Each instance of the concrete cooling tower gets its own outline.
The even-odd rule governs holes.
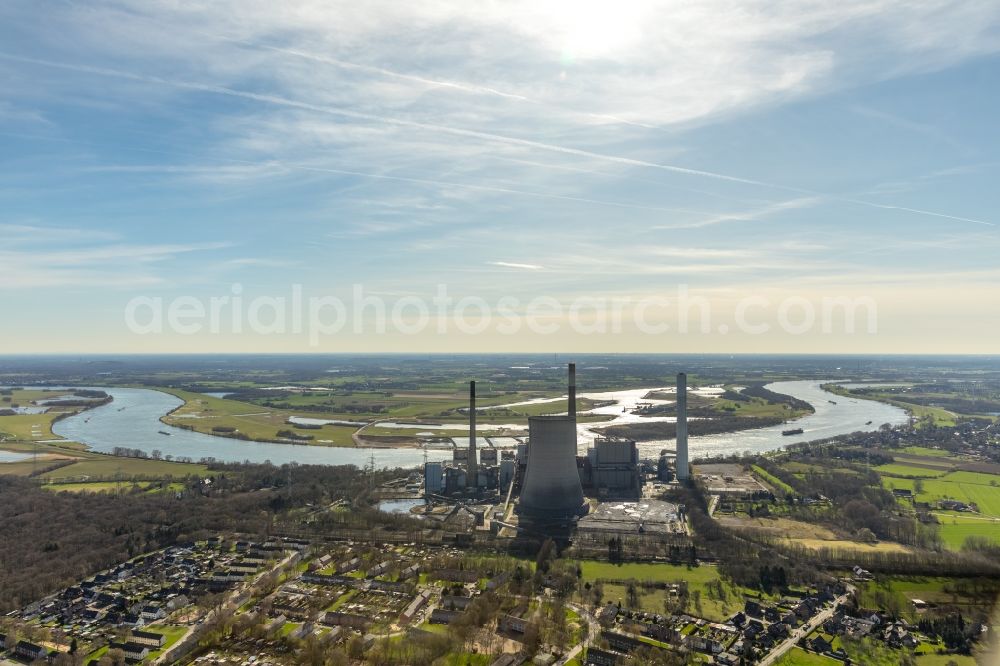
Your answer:
[[[580,514],[584,501],[582,486],[576,463],[577,444],[575,419],[568,416],[529,417],[529,444],[527,448],[527,466],[519,506],[520,513],[539,518],[566,518]]]
[[[568,415],[529,417],[529,443],[527,449],[527,464],[520,499],[519,512],[526,516],[554,519],[568,518],[582,513],[584,505],[583,489],[576,462],[577,450],[575,364],[569,364],[569,394]]]

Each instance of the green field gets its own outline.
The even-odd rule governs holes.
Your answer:
[[[118,490],[119,484],[113,481],[104,481],[100,482],[68,483],[55,483],[41,486],[45,489],[55,492],[114,492]],[[171,491],[179,491],[185,489],[182,483],[168,483],[161,487],[159,483],[145,481],[134,484],[127,481],[122,484],[123,491],[130,492],[135,484],[144,491],[154,492]]]
[[[753,472],[759,476],[764,481],[775,489],[788,494],[795,494],[794,488],[779,479],[757,465],[753,465],[752,468]]]
[[[951,499],[968,503],[976,503],[982,516],[1000,517],[1000,475],[961,471],[954,471],[938,477],[922,480],[923,491],[916,495],[916,500],[922,502],[935,503],[943,499]],[[891,484],[896,488],[913,490],[915,480],[892,477],[882,479],[885,485]]]
[[[149,480],[156,480],[168,477],[181,478],[190,475],[206,476],[209,471],[205,465],[158,461],[149,459],[127,458],[95,455],[41,476],[47,484],[62,480],[78,482],[85,480],[113,480],[120,476],[125,479],[138,477]],[[4,466],[0,465],[0,474]]]
[[[844,663],[841,661],[806,651],[799,647],[795,647],[775,662],[775,666],[836,666]]]
[[[83,407],[53,407],[43,414],[19,414],[7,416],[0,416],[0,441],[9,440],[18,440],[26,442],[55,439],[62,439],[52,433],[51,429],[53,421],[64,414],[71,414],[82,411]],[[70,391],[24,390],[13,390],[12,395],[0,397],[0,410],[15,405],[23,407],[35,406],[35,401],[65,397],[72,397]]]
[[[32,414],[5,416],[0,416],[0,433],[4,433],[7,438],[24,441],[32,441],[56,439],[61,439],[51,432],[52,423],[60,413],[55,411],[44,414]]]
[[[939,523],[939,534],[946,545],[952,549],[959,550],[969,536],[985,537],[1000,545],[1000,519],[950,512],[935,513]]]
[[[709,584],[721,579],[718,569],[710,564],[691,568],[681,565],[637,563],[616,564],[589,560],[580,562],[584,582],[633,580],[637,582],[664,583],[687,582],[690,593],[699,590],[703,617],[720,622],[742,608],[745,590],[724,580],[722,582],[726,595],[725,599],[713,598],[709,592]],[[642,609],[652,612],[663,613],[666,590],[640,589],[639,600]],[[626,601],[627,584],[603,582],[605,601]]]
[[[355,421],[357,417],[345,416],[314,415],[264,407],[251,403],[213,397],[204,394],[174,389],[162,389],[183,400],[185,404],[164,418],[166,423],[208,434],[221,435],[212,428],[221,427],[234,428],[246,438],[262,441],[277,441],[279,430],[291,430],[314,439],[301,443],[329,446],[354,446],[353,433],[357,428],[353,426],[326,425],[317,430],[297,430],[286,422],[290,416],[315,416],[323,418],[342,418]]]
[[[163,634],[165,638],[164,647],[150,652],[149,657],[144,663],[151,663],[163,653],[177,643],[184,635],[188,631],[188,627],[176,625],[158,625],[154,624],[143,628],[142,630]],[[89,663],[95,660],[99,661],[109,650],[109,646],[104,646],[86,656],[83,663]]]
[[[714,566],[706,565],[695,567],[689,567],[682,565],[644,563],[632,563],[616,564],[602,561],[584,560],[580,562],[583,581],[610,580],[626,580],[633,579],[638,581],[661,582],[673,582],[684,580],[690,583],[699,583],[703,584],[719,578],[718,570]]]
[[[934,469],[894,463],[882,465],[872,468],[875,471],[888,476],[927,478],[934,478],[944,476],[949,471],[946,469]]]
[[[953,655],[926,654],[917,656],[916,660],[917,666],[977,666],[978,663],[974,657],[961,655]]]
[[[151,662],[160,656],[161,654],[174,645],[183,637],[188,630],[188,627],[176,625],[151,625],[144,628],[144,630],[163,634],[165,638],[165,642],[163,647],[150,653],[149,661]]]
[[[948,458],[953,457],[951,453],[945,450],[925,447],[914,446],[910,446],[900,449],[902,452],[918,456]]]
[[[450,654],[435,661],[435,666],[485,666],[491,663],[495,658],[490,655],[471,653],[457,653],[455,654]]]

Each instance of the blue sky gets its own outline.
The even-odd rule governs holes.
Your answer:
[[[9,1],[0,6],[0,336],[5,352],[268,351],[458,351],[959,352],[998,353],[1000,176],[1000,5],[993,1],[729,2],[459,2]],[[585,335],[569,330],[552,335],[423,331],[418,334],[347,332],[311,344],[299,333],[136,334],[125,325],[125,306],[134,297],[203,299],[229,294],[235,282],[250,296],[284,296],[297,283],[309,294],[347,299],[354,284],[385,300],[432,297],[441,284],[457,297],[573,300],[661,298],[683,286],[710,304],[715,321],[727,321],[741,299],[869,299],[878,305],[878,331],[743,332],[651,335],[632,330]]]

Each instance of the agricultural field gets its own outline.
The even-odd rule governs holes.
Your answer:
[[[983,537],[1000,544],[1000,475],[966,471],[951,471],[943,473],[934,470],[920,469],[923,478],[903,478],[893,475],[905,472],[912,476],[918,468],[910,468],[897,465],[886,465],[875,469],[881,473],[883,486],[887,488],[910,490],[914,495],[914,501],[931,505],[933,514],[939,522],[939,533],[945,545],[952,550],[960,549],[968,537]],[[958,512],[938,509],[938,503],[943,500],[954,500],[976,506],[977,512]]]
[[[925,467],[920,467],[896,463],[881,465],[873,468],[875,471],[890,477],[898,477],[929,478],[944,476],[948,471],[947,469],[937,469]]]
[[[949,451],[935,448],[915,446],[910,446],[899,449],[902,453],[923,457],[933,457],[948,458],[953,456]]]
[[[953,512],[940,512],[934,514],[939,522],[939,533],[944,543],[950,548],[956,550],[960,549],[968,537],[985,537],[1000,546],[1000,518],[983,517]]]
[[[934,504],[943,499],[950,499],[977,505],[981,515],[1000,518],[1000,475],[962,471],[954,471],[936,478],[915,480],[895,477],[883,477],[883,484],[887,487],[914,490],[917,483],[922,487],[922,492],[915,492],[916,501]]]

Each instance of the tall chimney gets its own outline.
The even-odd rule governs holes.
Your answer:
[[[676,430],[676,471],[678,480],[687,480],[690,476],[688,453],[687,401],[687,385],[685,373],[679,373],[677,377],[676,392],[676,409],[677,413]]]
[[[575,363],[569,363],[568,366],[569,381],[568,394],[568,416],[576,420],[576,367]]]
[[[470,381],[469,388],[469,446],[467,466],[467,478],[466,483],[467,487],[476,488],[478,487],[477,444],[476,413],[476,394],[475,381]]]

